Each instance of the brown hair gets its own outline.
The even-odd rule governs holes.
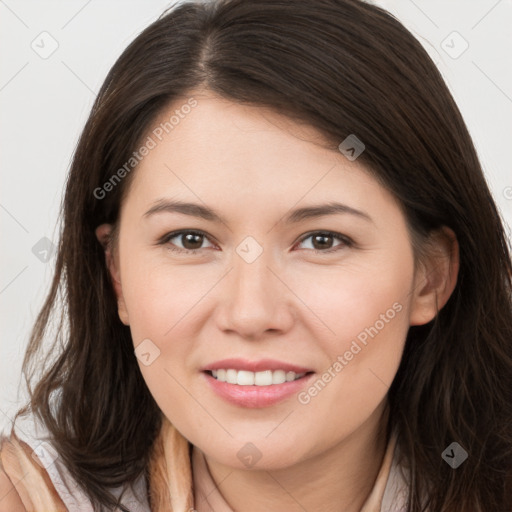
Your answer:
[[[390,421],[399,434],[399,446],[410,468],[410,512],[423,511],[420,496],[428,495],[427,506],[436,512],[503,511],[512,509],[512,350],[511,259],[503,227],[464,121],[437,68],[418,41],[393,16],[379,7],[357,0],[224,0],[179,4],[148,27],[127,48],[110,71],[100,91],[76,149],[66,186],[59,250],[52,287],[33,330],[22,368],[32,397],[28,406],[44,421],[64,462],[98,509],[118,503],[106,488],[131,483],[147,469],[149,453],[161,423],[161,414],[140,373],[129,330],[118,318],[116,299],[105,262],[103,249],[95,237],[95,227],[104,222],[116,223],[122,199],[135,169],[101,199],[94,194],[130,157],[165,106],[201,86],[235,102],[264,106],[317,128],[333,151],[351,133],[364,142],[366,149],[359,159],[400,201],[412,232],[425,239],[432,230],[446,225],[456,233],[461,251],[458,283],[448,303],[428,325],[409,329],[401,365],[389,391]],[[469,459],[454,471],[440,455],[455,440],[469,453]],[[38,358],[55,312],[61,312],[53,346],[43,364]],[[45,369],[33,390],[30,383],[40,365]]]

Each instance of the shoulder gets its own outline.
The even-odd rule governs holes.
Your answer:
[[[35,510],[30,506],[36,502],[41,503],[41,497],[44,496],[44,507],[37,510],[65,511],[70,510],[79,510],[83,512],[93,512],[93,505],[90,497],[80,483],[72,475],[58,450],[53,437],[44,423],[36,415],[31,414],[17,418],[12,431],[6,436],[0,432],[0,471],[2,472],[0,484],[0,512],[25,512],[25,510]],[[108,486],[106,489],[118,498],[122,495],[122,505],[133,512],[150,512],[147,481],[144,473],[138,479],[131,488],[128,484],[113,488]],[[6,497],[3,501],[1,496],[9,496],[9,501]]]
[[[4,470],[0,460],[0,512],[26,512],[26,509],[14,485]]]
[[[54,481],[48,470],[46,457],[44,457],[49,446],[48,442],[41,443],[40,439],[33,438],[25,429],[28,425],[26,421],[23,430],[15,421],[10,432],[0,434],[0,512],[12,511],[21,512],[27,510],[35,510],[34,505],[36,504],[44,510],[62,511],[66,509],[54,485]]]
[[[37,510],[52,510],[53,512],[69,510],[80,510],[86,512],[92,512],[91,502],[69,472],[59,453],[54,445],[52,436],[44,423],[32,413],[17,417],[10,432],[5,435],[0,435],[0,458],[4,475],[3,484],[6,488],[3,494],[9,493],[10,497],[16,491],[25,508],[12,509],[21,512],[26,509],[35,510],[34,504],[38,504]],[[4,512],[3,503],[0,500],[0,512]],[[11,509],[9,504],[6,511]]]

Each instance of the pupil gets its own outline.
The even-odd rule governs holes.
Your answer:
[[[331,235],[315,235],[313,238],[314,241],[313,244],[317,249],[328,248],[330,248],[330,244],[326,243],[326,239],[330,239],[332,238]],[[320,242],[320,247],[316,247],[315,241],[316,243],[318,240],[322,240],[321,244]]]
[[[183,235],[184,237],[184,241],[183,245],[186,249],[190,249],[191,250],[200,248],[202,243],[202,235],[189,233],[190,234]],[[188,246],[187,247],[187,243],[192,245],[192,247]],[[196,238],[195,243],[194,241],[194,237]]]
[[[202,243],[202,235],[189,233],[183,236],[184,243],[183,244],[185,248],[191,250],[200,248]],[[332,238],[331,235],[315,235],[313,238],[314,242],[313,245],[318,249],[325,249],[326,247],[330,248],[329,240]],[[192,247],[189,247],[191,243]],[[189,244],[189,246],[186,245]]]

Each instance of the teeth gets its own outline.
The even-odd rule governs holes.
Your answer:
[[[294,371],[285,372],[284,370],[274,370],[276,371],[267,370],[258,372],[244,371],[238,371],[234,369],[219,369],[211,371],[213,377],[220,381],[243,386],[248,385],[268,386],[296,380],[304,376],[305,373],[296,374]]]

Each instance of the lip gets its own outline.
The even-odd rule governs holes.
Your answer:
[[[270,370],[274,371],[277,370],[292,371],[298,374],[303,373],[313,372],[314,370],[281,361],[270,359],[264,359],[257,361],[251,361],[239,358],[228,358],[211,363],[201,369],[202,372],[220,369],[229,369],[242,370],[256,372]]]
[[[248,385],[244,386],[219,381],[205,370],[202,374],[210,388],[219,396],[228,402],[239,407],[250,408],[262,408],[271,406],[299,393],[302,388],[304,388],[315,374],[311,372],[296,380],[267,386]]]

